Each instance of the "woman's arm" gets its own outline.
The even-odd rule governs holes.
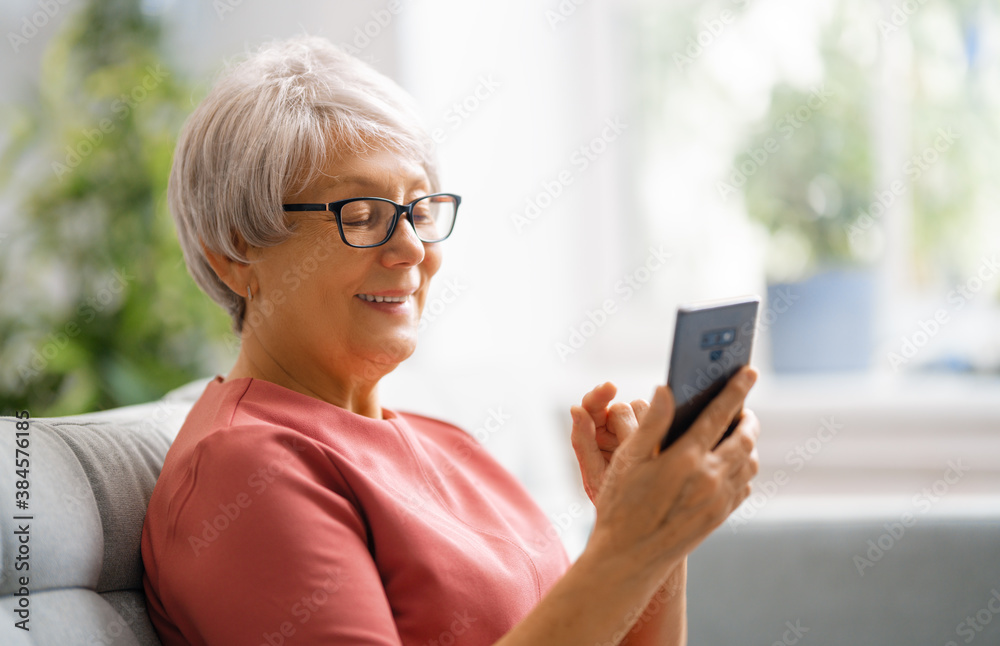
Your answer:
[[[631,628],[632,623],[657,590],[657,578],[648,567],[640,567],[640,560],[623,555],[603,555],[594,550],[584,552],[563,577],[548,593],[528,616],[498,642],[495,646],[515,646],[545,644],[551,646],[606,646],[618,644]]]
[[[686,616],[686,588],[687,560],[685,559],[668,576],[657,591],[621,644],[625,646],[670,646],[686,644],[687,629]]]
[[[712,450],[737,412],[757,375],[750,369],[735,376],[684,436],[661,455],[658,446],[673,416],[673,399],[667,387],[658,388],[641,422],[621,442],[602,472],[601,485],[596,495],[597,521],[584,553],[527,617],[498,642],[498,646],[536,645],[597,646],[619,645],[654,602],[654,596],[665,587],[667,600],[659,611],[653,611],[627,643],[677,645],[685,643],[683,585],[686,556],[749,495],[749,481],[757,471],[755,440],[760,428],[752,414],[745,415],[736,432],[722,443],[717,451]]]

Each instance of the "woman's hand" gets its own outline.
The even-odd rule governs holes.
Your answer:
[[[580,468],[585,490],[591,501],[595,503],[604,481],[607,468],[616,449],[637,427],[650,405],[644,400],[638,399],[628,404],[619,402],[609,407],[617,391],[614,384],[607,382],[596,387],[582,398],[582,405],[570,407],[573,421],[571,440]]]
[[[601,385],[584,398],[583,407],[573,407],[573,440],[587,489],[597,508],[596,522],[586,549],[531,613],[496,644],[506,646],[545,644],[613,643],[678,645],[686,643],[684,593],[685,557],[750,494],[749,480],[758,472],[756,441],[760,427],[753,413],[745,410],[733,435],[719,443],[755,380],[756,371],[744,368],[732,379],[683,436],[662,453],[658,449],[674,415],[674,402],[668,387],[658,387],[647,409],[645,402],[608,406],[615,393],[612,384]],[[659,609],[651,610],[651,600],[657,594],[668,597]]]
[[[732,420],[738,413],[757,376],[753,369],[745,368],[735,375],[682,437],[661,455],[659,445],[674,415],[674,400],[667,386],[658,386],[648,409],[635,416],[635,423],[626,409],[613,406],[605,414],[605,431],[615,439],[606,436],[602,442],[614,452],[599,469],[592,451],[584,451],[585,477],[597,482],[595,500],[597,518],[590,546],[607,555],[627,556],[629,561],[662,566],[665,572],[682,560],[751,493],[750,481],[758,469],[756,442],[760,430],[759,423],[751,411],[744,411],[735,432],[712,451]],[[596,413],[578,423],[577,436],[586,437],[591,423],[599,427],[602,402],[609,400],[607,393],[596,389],[591,402]]]

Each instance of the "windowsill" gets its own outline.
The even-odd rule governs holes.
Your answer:
[[[818,496],[865,495],[913,497],[946,476],[952,481],[945,495],[978,496],[1000,492],[1000,378],[993,376],[926,375],[862,375],[769,376],[761,380],[747,404],[761,419],[763,432],[759,444],[761,467],[757,488],[769,481],[780,484],[781,497],[801,495]],[[957,463],[963,472],[958,476],[947,470]]]
[[[748,400],[748,405],[756,409],[780,412],[837,410],[859,412],[899,414],[906,417],[943,416],[965,423],[993,421],[995,430],[1000,431],[1000,375],[971,375],[936,373],[899,375],[872,373],[835,373],[829,374],[763,375]]]

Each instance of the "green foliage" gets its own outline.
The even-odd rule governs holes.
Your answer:
[[[230,338],[228,316],[197,289],[188,275],[166,205],[165,195],[175,137],[190,105],[190,91],[158,54],[159,30],[154,19],[142,13],[139,0],[90,0],[71,17],[46,51],[37,105],[17,117],[17,138],[5,153],[4,178],[20,196],[21,231],[6,238],[0,278],[6,305],[0,315],[0,412],[27,408],[33,416],[69,414],[152,400],[172,388],[215,371],[221,340]],[[29,175],[29,186],[16,186],[21,175]]]
[[[767,162],[765,167],[747,179],[744,189],[748,214],[768,228],[773,238],[768,270],[778,267],[779,278],[789,280],[826,266],[865,265],[879,259],[885,244],[879,196],[887,196],[894,182],[903,189],[891,198],[912,209],[910,259],[916,280],[930,282],[943,276],[964,276],[974,269],[966,259],[978,264],[976,231],[979,226],[976,203],[985,200],[984,189],[992,185],[995,153],[1000,152],[1000,118],[989,88],[993,81],[987,61],[977,59],[976,43],[989,28],[977,23],[974,4],[958,2],[931,4],[894,30],[879,29],[879,56],[890,46],[905,45],[910,64],[895,78],[880,80],[877,65],[859,63],[857,54],[843,43],[850,26],[844,1],[824,31],[819,50],[831,99],[805,121]],[[771,107],[761,129],[746,144],[755,149],[775,134],[773,124],[808,101],[810,90],[782,83],[773,87]],[[905,158],[889,165],[887,177],[877,178],[874,157],[885,119],[903,121]],[[891,86],[889,92],[903,94],[899,105],[904,114],[877,117],[881,96],[874,84],[881,82]],[[791,270],[783,262],[786,249],[800,249],[804,262]],[[932,149],[941,132],[957,133],[958,140],[938,149]],[[746,158],[743,152],[734,159],[735,168]]]
[[[1000,24],[1000,15],[995,4],[976,2],[972,0],[954,0],[940,6],[938,14],[920,14],[909,25],[907,34],[913,43],[912,150],[916,155],[925,151],[933,157],[929,149],[943,130],[958,138],[927,169],[913,187],[915,265],[918,278],[925,279],[937,269],[956,281],[963,281],[979,267],[982,250],[980,231],[989,230],[983,223],[996,220],[996,160],[1000,152],[1000,101],[995,90],[997,63],[996,51],[987,46]]]
[[[850,265],[860,262],[848,233],[860,214],[869,210],[875,188],[874,151],[871,111],[875,98],[870,82],[873,69],[861,63],[840,45],[845,25],[841,16],[825,28],[820,45],[825,77],[817,88],[803,88],[784,83],[776,84],[772,91],[770,110],[761,129],[748,141],[748,149],[760,148],[771,137],[780,147],[759,171],[750,175],[744,187],[748,214],[766,226],[776,242],[769,267],[772,278],[791,279],[821,267]],[[791,252],[789,245],[801,253],[801,262],[784,263]],[[739,168],[745,154],[734,159],[734,168]]]

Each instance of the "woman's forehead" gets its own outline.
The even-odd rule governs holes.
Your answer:
[[[334,162],[318,183],[326,187],[333,188],[350,185],[361,187],[384,188],[395,188],[402,187],[408,189],[428,184],[429,180],[426,171],[421,163],[391,151],[375,151]]]
[[[300,199],[306,196],[323,201],[331,201],[344,191],[369,193],[376,196],[390,196],[401,192],[405,194],[430,190],[430,181],[422,163],[393,151],[370,151],[360,155],[341,156],[331,160],[323,170],[312,173],[310,177],[303,178],[306,182],[302,189],[293,192],[288,199]]]

